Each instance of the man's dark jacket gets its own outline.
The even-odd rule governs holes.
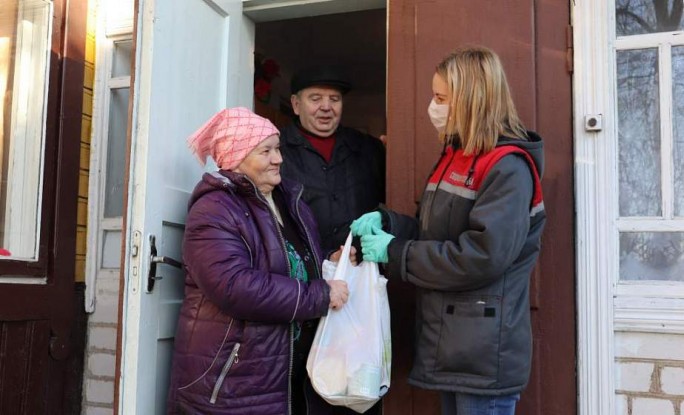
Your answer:
[[[340,126],[335,133],[336,141],[329,164],[302,134],[298,126],[293,123],[281,131],[281,151],[284,161],[281,170],[283,177],[302,183],[304,187],[303,198],[313,212],[319,226],[324,254],[328,254],[343,245],[349,232],[349,226],[352,221],[365,213],[373,210],[384,201],[385,189],[385,151],[382,142],[376,138],[353,129]]]

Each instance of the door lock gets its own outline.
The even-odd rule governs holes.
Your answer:
[[[150,261],[147,285],[147,293],[151,293],[154,287],[156,280],[162,280],[163,276],[156,276],[157,264],[166,264],[181,269],[183,268],[183,264],[179,261],[167,256],[157,256],[156,239],[155,235],[149,235],[150,245]]]

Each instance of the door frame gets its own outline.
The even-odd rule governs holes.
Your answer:
[[[137,140],[146,140],[149,132],[146,120],[149,116],[149,99],[151,84],[151,67],[153,58],[150,53],[140,53],[152,50],[154,10],[155,2],[164,0],[134,0],[132,63],[127,140],[126,171],[123,225],[120,292],[119,297],[119,322],[117,330],[117,345],[114,410],[115,414],[125,412],[123,378],[132,376],[131,372],[122,367],[123,356],[126,346],[124,340],[129,311],[140,313],[139,304],[130,303],[127,297],[131,295],[145,295],[143,276],[147,271],[147,266],[142,261],[150,256],[147,247],[143,248],[145,241],[140,240],[135,249],[141,251],[137,256],[132,256],[133,245],[131,236],[142,228],[144,220],[136,219],[131,212],[144,210],[146,180],[140,177],[136,178],[132,173],[135,168],[135,159],[145,158],[144,150],[132,156],[131,149],[141,145]],[[293,3],[289,1],[278,0],[264,8],[255,7],[249,8],[256,0],[212,0],[229,7],[243,7],[240,24],[230,25],[228,50],[233,51],[228,58],[228,78],[219,88],[228,88],[226,107],[253,101],[253,82],[238,82],[247,79],[252,80],[254,69],[254,36],[253,25],[255,21],[268,21],[278,9],[292,18],[301,17],[298,13],[312,14],[303,7],[304,2]],[[332,10],[349,8],[350,0],[308,0],[317,6],[315,14],[327,14]],[[364,4],[357,2],[353,11],[366,10],[371,2]],[[143,37],[141,51],[136,47],[138,36]],[[386,0],[372,0],[373,4],[383,3],[387,4]],[[133,275],[130,271],[134,266],[138,269],[137,275]],[[248,27],[251,22],[252,32]]]
[[[86,283],[85,306],[86,312],[92,313],[95,309],[97,277],[104,274],[109,278],[118,277],[122,274],[120,268],[105,269],[101,267],[104,258],[104,235],[106,231],[117,231],[122,232],[122,217],[108,218],[103,217],[106,183],[110,121],[109,111],[112,91],[121,88],[130,88],[131,82],[131,76],[121,77],[115,79],[110,76],[113,59],[112,54],[115,43],[123,41],[132,41],[132,27],[124,28],[115,34],[107,33],[106,22],[102,15],[98,21],[99,27],[96,40],[105,44],[98,44],[97,51],[97,59],[98,65],[95,70],[95,85],[96,89],[93,112],[95,118],[92,122],[94,126],[90,146],[90,167],[88,193],[88,214],[87,245],[85,268],[85,279]]]
[[[601,177],[606,177],[606,171],[613,161],[605,159],[607,140],[615,131],[614,118],[608,110],[611,106],[608,95],[603,92],[612,89],[614,67],[609,59],[611,46],[607,40],[612,23],[609,19],[609,2],[573,2],[572,10],[574,57],[575,66],[573,76],[575,149],[574,153],[576,221],[577,333],[578,409],[579,415],[613,414],[615,405],[614,372],[613,280],[607,276],[614,275],[614,262],[602,260],[596,253],[603,247],[611,247],[614,242],[612,237],[599,224],[614,220],[608,209],[597,209],[598,196],[604,191]],[[585,131],[584,116],[603,115],[603,131]]]

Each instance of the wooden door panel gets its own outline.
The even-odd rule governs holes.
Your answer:
[[[414,213],[428,173],[438,156],[441,146],[427,115],[427,108],[431,95],[431,80],[437,61],[456,47],[469,44],[482,44],[495,50],[502,59],[520,116],[527,127],[540,133],[545,140],[545,166],[543,188],[548,219],[543,238],[541,256],[531,278],[530,306],[532,311],[533,347],[534,357],[530,382],[518,406],[518,413],[571,415],[576,413],[574,264],[573,179],[571,75],[566,68],[566,29],[570,21],[568,1],[563,0],[492,2],[475,2],[463,0],[389,0],[388,63],[388,205],[409,215]],[[413,357],[413,291],[410,286],[399,283],[389,287],[393,326],[393,377],[390,392],[385,401],[385,414],[439,414],[439,402],[436,394],[410,387],[406,381]]]
[[[48,320],[5,322],[0,323],[0,414],[35,414],[44,413],[45,409],[47,386],[44,381],[48,372],[48,360],[49,324]]]
[[[542,415],[546,414],[542,410],[543,399],[540,384],[542,377],[542,367],[543,363],[540,359],[534,358],[532,364],[529,383],[525,391],[523,392],[521,400],[516,407],[517,414],[534,415]],[[540,346],[542,339],[535,335],[533,338],[533,356],[540,356]],[[533,332],[538,331],[533,328]]]
[[[536,58],[535,87],[535,118],[531,128],[538,130],[544,139],[545,164],[542,182],[547,219],[542,241],[542,248],[535,275],[536,291],[531,293],[531,299],[538,303],[538,310],[533,309],[532,318],[533,333],[538,342],[535,352],[533,370],[539,373],[536,380],[537,396],[532,395],[534,388],[523,394],[522,403],[524,409],[526,400],[536,400],[537,414],[577,414],[576,357],[574,202],[574,175],[572,113],[572,91],[571,74],[567,68],[566,56],[567,52],[566,34],[570,20],[570,5],[568,1],[558,0],[535,1],[535,21],[536,35],[535,54]]]
[[[453,6],[455,2],[444,1],[437,3],[417,4],[415,8],[415,44],[416,52],[415,79],[416,91],[415,110],[417,135],[414,143],[416,158],[416,200],[420,197],[428,174],[436,159],[442,144],[437,140],[437,134],[427,115],[427,108],[432,96],[431,83],[436,64],[450,51],[459,46],[471,44],[483,44],[497,51],[504,64],[510,84],[514,86],[513,93],[517,108],[525,124],[530,126],[534,120],[534,66],[535,62],[533,20],[529,12],[532,0],[503,2],[459,2],[458,7]],[[496,31],[489,24],[482,24],[484,19],[496,23]],[[518,70],[507,70],[514,65]]]

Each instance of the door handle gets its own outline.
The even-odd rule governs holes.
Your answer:
[[[182,269],[183,265],[182,263],[170,257],[164,256],[152,256],[151,259],[151,263],[157,263],[170,265],[177,268]]]
[[[156,239],[155,235],[149,235],[150,245],[150,260],[147,284],[147,293],[151,293],[155,285],[156,280],[162,280],[163,276],[156,276],[157,264],[166,264],[181,269],[183,268],[183,264],[179,261],[167,256],[157,256]]]

